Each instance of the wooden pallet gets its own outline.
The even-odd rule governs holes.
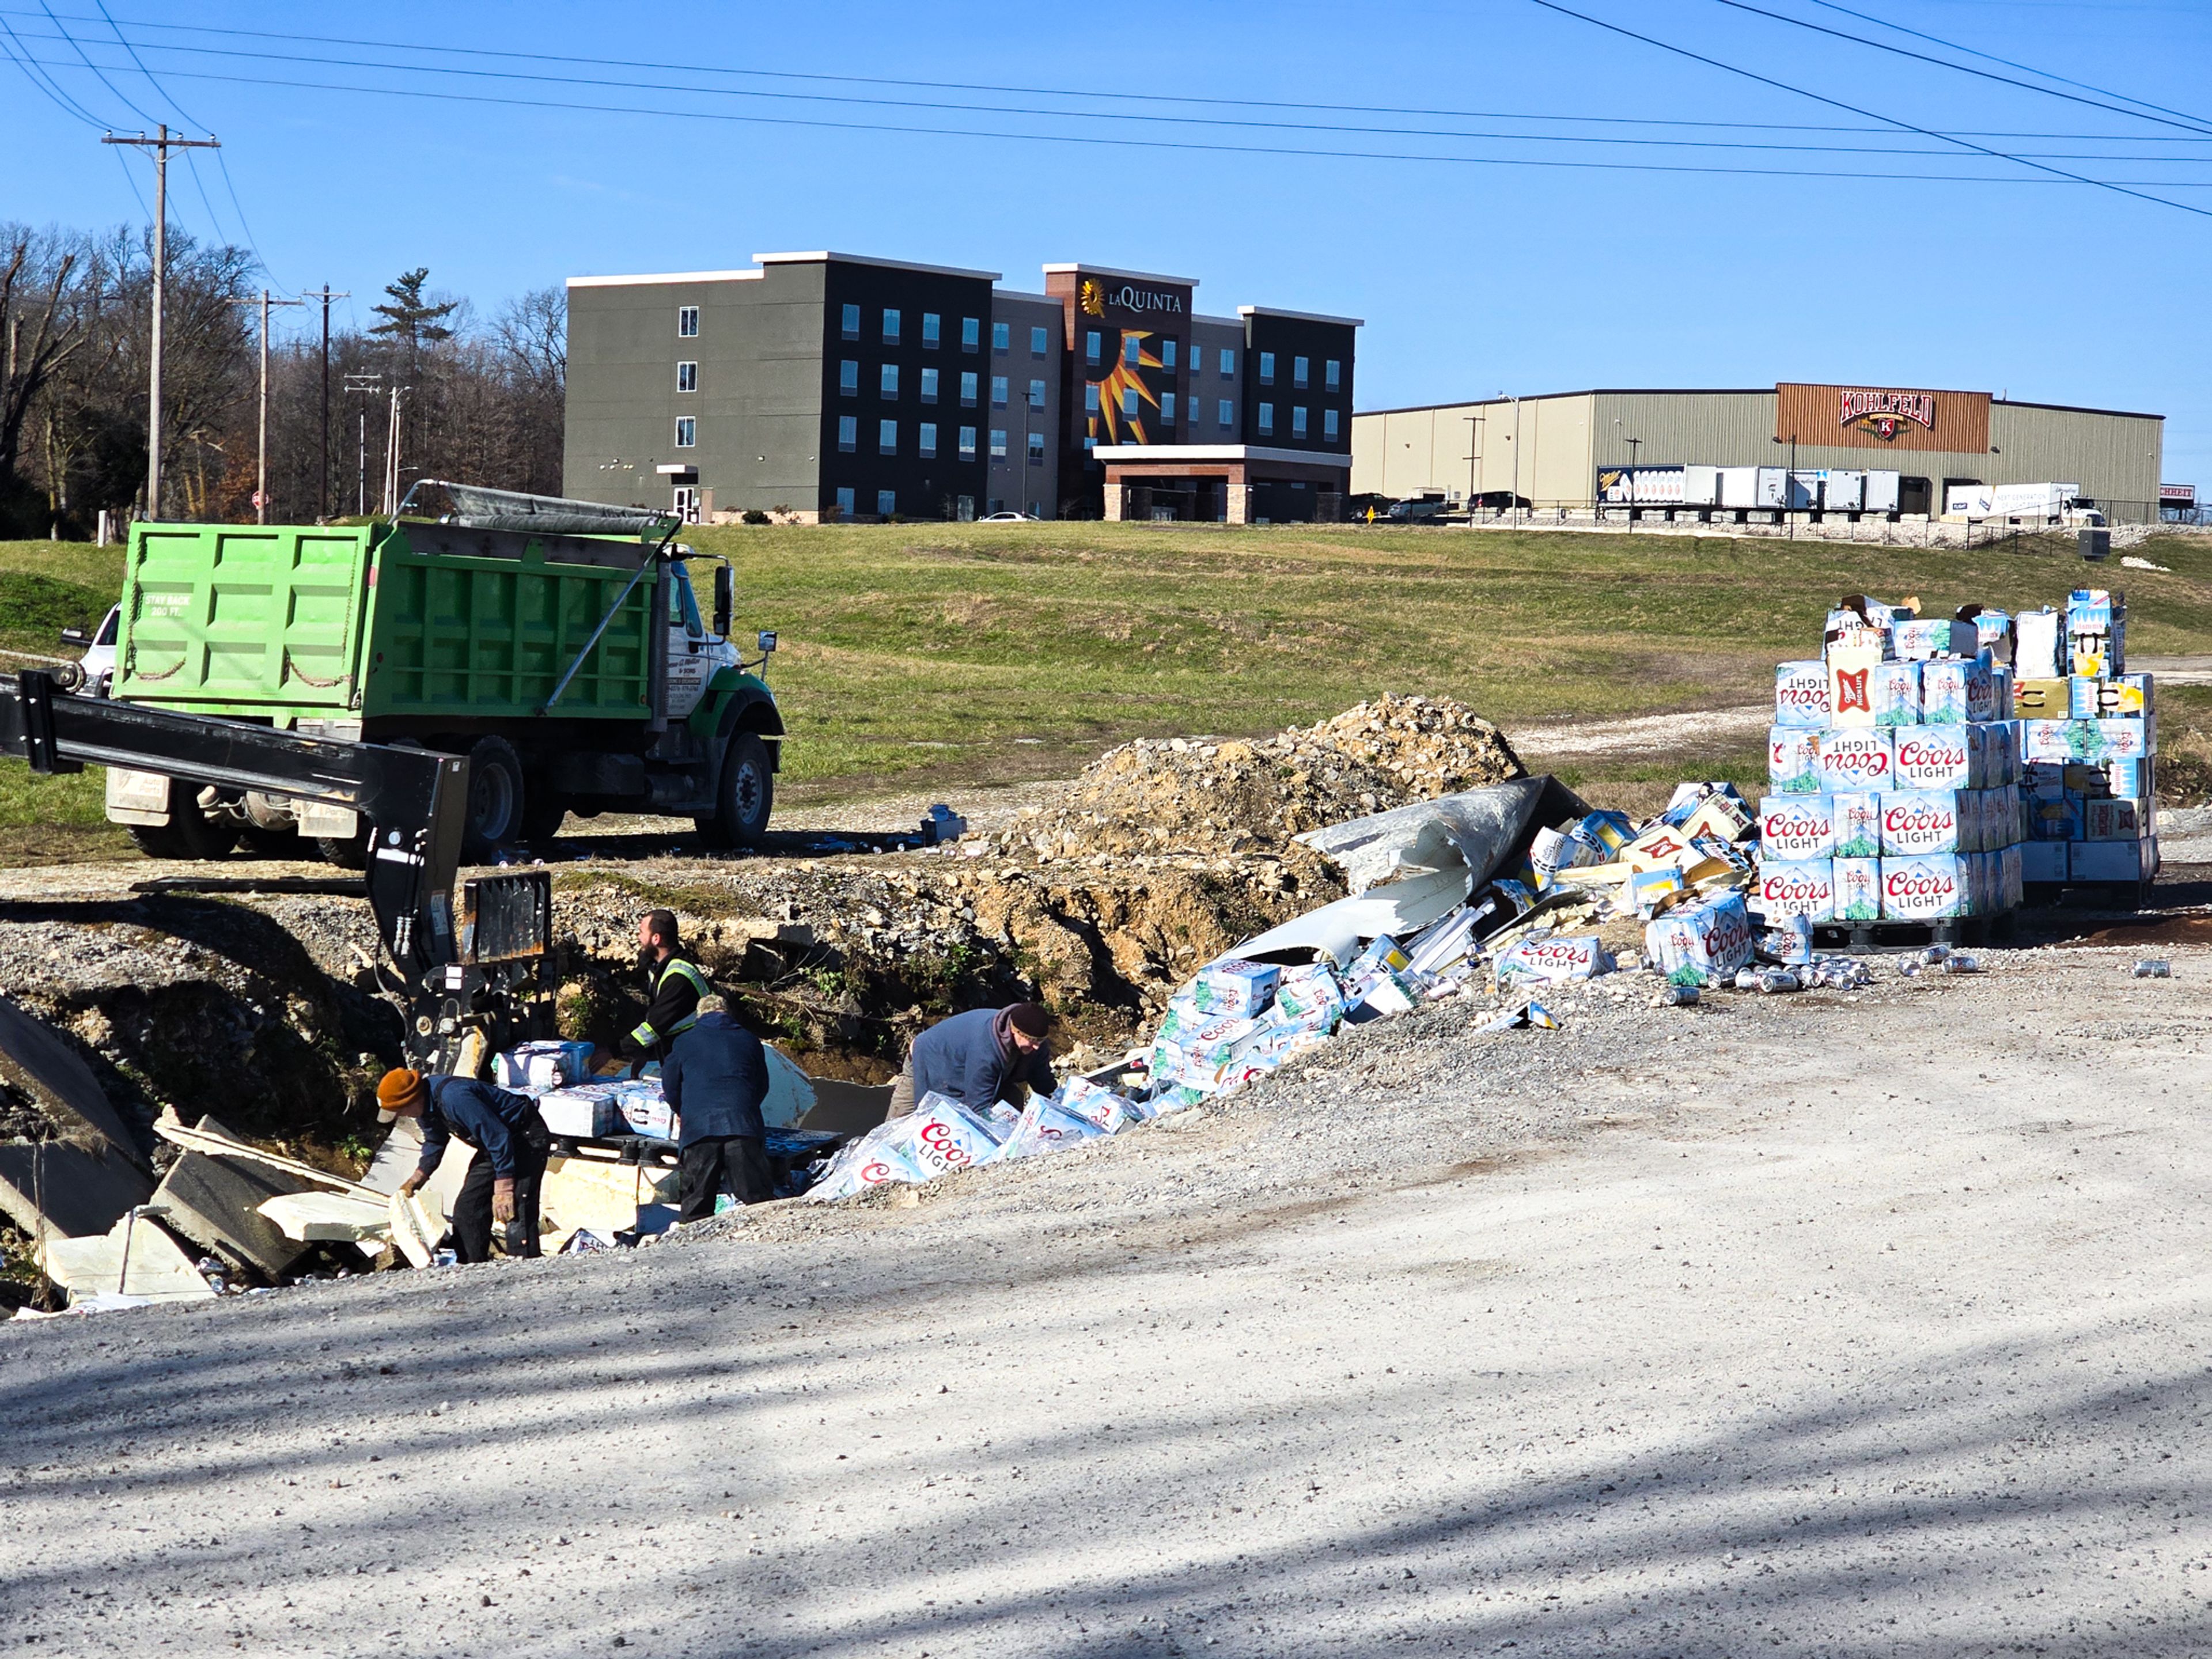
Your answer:
[[[1984,948],[2007,944],[2014,936],[2018,912],[2006,911],[1993,915],[1940,919],[1924,921],[1885,921],[1819,923],[1814,928],[1814,950],[1858,955],[1903,954],[1923,950],[1933,945]]]

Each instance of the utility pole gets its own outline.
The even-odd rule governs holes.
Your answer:
[[[319,300],[321,306],[321,459],[317,495],[317,514],[319,520],[328,517],[331,469],[330,437],[330,305],[331,299],[351,297],[349,291],[332,292],[325,283],[322,290],[304,293],[303,299]]]
[[[358,434],[356,489],[357,493],[356,516],[366,516],[366,434],[367,404],[365,400],[358,411]],[[347,395],[361,394],[365,399],[377,395],[381,392],[383,377],[380,373],[358,372],[346,374],[343,390]]]
[[[269,392],[270,311],[272,306],[303,305],[304,300],[273,300],[265,287],[258,297],[232,301],[232,304],[258,305],[260,315],[257,469],[257,486],[254,496],[257,524],[267,524],[268,480],[267,469],[267,433]]]
[[[149,384],[149,447],[146,518],[159,519],[162,448],[161,437],[164,299],[166,274],[166,167],[171,149],[221,148],[214,136],[198,141],[171,136],[166,124],[160,124],[155,136],[119,137],[110,132],[101,139],[104,144],[135,147],[149,150],[155,159],[156,188],[154,219]]]
[[[391,389],[387,434],[387,446],[385,465],[384,512],[387,517],[395,516],[400,497],[398,442],[401,398],[411,387],[395,385]]]

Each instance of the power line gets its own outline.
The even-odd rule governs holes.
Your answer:
[[[1870,133],[1894,131],[1893,125],[1871,127],[1556,114],[1224,98],[1192,95],[851,76],[646,60],[632,60],[408,43],[401,49],[420,54],[557,64],[601,69],[633,69],[660,74],[705,75],[916,89],[1221,107],[1449,118],[1684,127],[1720,130]],[[392,49],[390,40],[323,36],[133,20],[134,29],[307,44]],[[2054,140],[2096,139],[2114,135],[1974,131],[1966,137]],[[2136,134],[2133,142],[2193,143],[2201,141]],[[147,44],[151,50],[208,52],[216,50]],[[649,89],[665,91],[665,83],[655,82]]]
[[[1882,42],[1747,3],[1746,0],[1716,0],[1716,3],[1832,38],[1938,67],[1954,72],[2141,120],[2181,128],[2195,133],[2212,135],[2212,128],[2190,118],[2172,120],[2110,103],[1945,60],[1930,55]]]
[[[1887,121],[1897,128],[1951,143],[1987,156],[2029,167],[2052,176],[2211,219],[2212,210],[2149,195],[2118,181],[2099,180],[1935,131],[1821,94],[1574,10],[1553,0],[1530,0],[1535,5],[1682,58],[1870,119]]]
[[[278,77],[222,75],[210,71],[172,71],[176,77],[221,82],[581,113],[609,113],[654,118],[922,136],[936,136],[1174,152],[1427,163],[1449,166],[1527,167],[1584,172],[1629,172],[1671,175],[1782,178],[1886,182],[1936,182],[1992,185],[2085,183],[2118,189],[2118,182],[2087,179],[2044,167],[2049,179],[2016,179],[1986,175],[1720,166],[1449,155],[1370,149],[1339,149],[1279,145],[1237,145],[1196,141],[1032,132],[913,124],[842,121],[795,117],[507,97],[495,94],[325,82]],[[2155,188],[2212,188],[2212,183],[2183,180],[2127,180]],[[1996,151],[1981,151],[1996,160],[2014,160]]]
[[[1985,52],[1825,0],[1808,0],[1809,3],[1941,46],[1948,49],[2087,91],[2094,92],[2162,114],[2180,117],[2183,120],[2204,123],[2212,118],[2197,117],[2105,88],[2097,87]]]
[[[12,26],[0,16],[0,32],[4,32],[12,44],[2,48],[11,61],[15,63],[35,88],[71,117],[95,129],[103,131],[106,125],[75,100],[52,76],[35,73],[33,65],[43,66],[43,61],[34,58]]]
[[[1031,106],[988,106],[829,94],[797,93],[705,88],[686,89],[703,96],[835,104],[1049,118],[1221,127],[1270,131],[1319,132],[1390,137],[1424,137],[1574,145],[1722,149],[1766,152],[1926,156],[1953,154],[1951,149],[1904,149],[1888,146],[1820,145],[1635,137],[1628,137],[1286,122],[1145,112],[1069,111]],[[381,72],[659,92],[663,88],[626,80],[501,70],[457,68],[291,52],[252,52],[235,48],[155,46],[155,51],[254,60],[363,69]],[[2197,158],[2100,153],[2044,155],[2041,159],[2157,162]],[[2115,137],[2112,143],[2141,142]]]

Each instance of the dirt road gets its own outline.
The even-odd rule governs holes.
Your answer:
[[[42,1653],[1103,1655],[1510,1652],[1518,1655],[2201,1654],[2212,1586],[2212,1467],[2203,1048],[2212,1028],[2212,948],[2186,946],[2166,981],[2131,979],[2135,947],[2003,953],[1981,979],[1881,976],[1875,990],[1657,1009],[1604,990],[1565,1000],[1565,1030],[1484,1037],[1451,1006],[1360,1031],[1235,1100],[1059,1158],[961,1177],[896,1203],[750,1212],[722,1237],[620,1255],[387,1276],[214,1306],[0,1328],[1,1644]]]

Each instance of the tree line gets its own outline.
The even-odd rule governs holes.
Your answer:
[[[552,286],[521,295],[484,319],[465,299],[438,294],[421,267],[394,278],[365,326],[331,325],[325,377],[320,301],[272,311],[269,371],[268,520],[298,523],[378,510],[393,429],[392,391],[399,387],[397,428],[399,490],[423,476],[546,493],[560,491],[566,359],[564,290]],[[89,538],[104,508],[114,522],[145,514],[152,271],[150,231],[129,226],[94,233],[0,222],[0,535]],[[173,225],[168,232],[163,355],[163,481],[156,517],[186,520],[252,521],[257,470],[261,270],[250,252],[201,242]]]

